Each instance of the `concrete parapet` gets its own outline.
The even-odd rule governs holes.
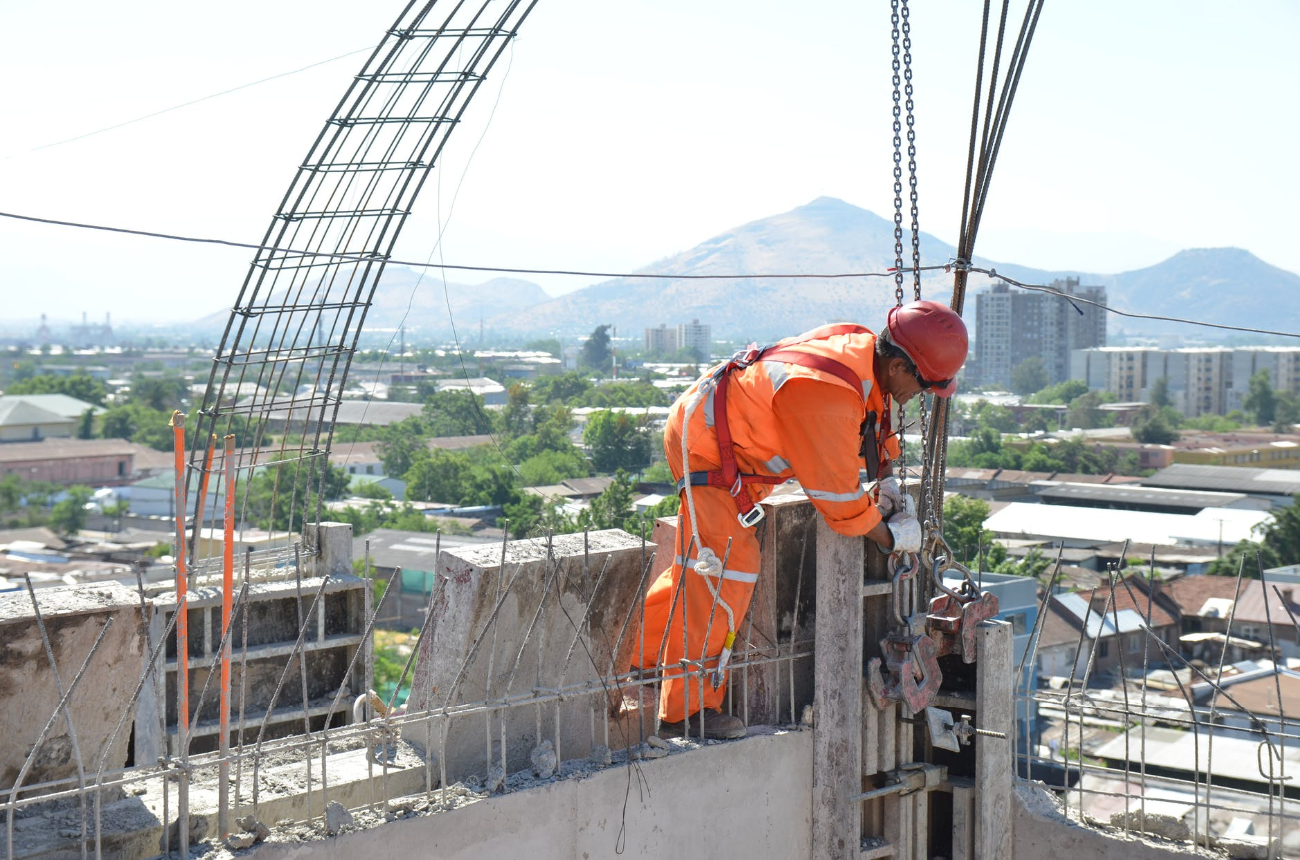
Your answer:
[[[406,726],[405,737],[445,760],[448,780],[455,781],[503,763],[507,774],[528,766],[530,753],[543,739],[552,743],[560,761],[589,756],[596,746],[617,748],[640,741],[628,736],[625,722],[608,723],[624,700],[620,690],[603,686],[599,680],[628,670],[637,638],[632,616],[640,601],[652,546],[620,530],[554,536],[550,545],[544,540],[516,541],[502,547],[460,547],[443,551],[438,562],[439,581],[431,598],[429,623],[417,659],[408,713],[489,703],[493,709]],[[592,688],[594,693],[557,693],[577,687]],[[540,704],[522,704],[534,698],[546,700]]]
[[[57,685],[42,643],[30,592],[24,591],[0,596],[0,724],[5,730],[0,746],[0,788],[10,788],[60,701],[60,688],[66,693],[106,623],[113,623],[67,705],[76,739],[75,745],[64,716],[59,717],[37,751],[24,786],[78,775],[74,746],[79,747],[87,779],[93,778],[116,725],[137,684],[144,655],[144,638],[139,599],[135,592],[115,582],[38,590],[36,595],[61,682]],[[125,767],[130,733],[124,730],[113,742],[104,766],[110,770]]]

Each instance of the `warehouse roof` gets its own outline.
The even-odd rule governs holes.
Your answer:
[[[1295,495],[1300,493],[1300,471],[1175,463],[1142,480],[1144,486],[1197,490],[1221,491],[1268,495]]]

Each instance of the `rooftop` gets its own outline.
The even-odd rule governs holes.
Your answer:
[[[1300,471],[1176,463],[1140,481],[1145,486],[1180,489],[1236,492],[1260,495],[1275,495],[1292,496],[1300,493]]]
[[[1250,499],[1246,494],[1179,490],[1153,487],[1070,482],[1072,483],[1056,483],[1043,487],[1037,494],[1043,502],[1068,504],[1075,501],[1107,504],[1138,509],[1153,507],[1184,509],[1191,513],[1211,507],[1238,507]],[[1268,504],[1257,500],[1255,504]]]
[[[110,456],[129,456],[135,454],[138,446],[126,440],[114,439],[49,439],[38,442],[21,442],[0,444],[0,464]]]
[[[1207,508],[1192,515],[1013,502],[989,516],[984,526],[1000,536],[1013,537],[1018,535],[1104,543],[1128,540],[1156,544],[1217,544],[1220,540],[1228,546],[1253,537],[1253,528],[1270,518],[1268,512],[1225,508]]]

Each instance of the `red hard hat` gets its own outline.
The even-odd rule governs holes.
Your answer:
[[[935,301],[916,301],[890,310],[887,320],[886,334],[888,341],[901,349],[914,363],[920,376],[934,385],[928,389],[937,396],[949,398],[956,390],[955,378],[966,358],[968,350],[968,336],[966,327],[960,316],[949,307]]]

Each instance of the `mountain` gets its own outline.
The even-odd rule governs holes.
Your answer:
[[[761,339],[785,335],[833,320],[875,320],[894,303],[893,278],[809,279],[775,277],[750,280],[645,280],[624,278],[604,282],[520,311],[511,310],[488,319],[488,325],[498,330],[587,333],[597,321],[615,324],[623,332],[635,332],[664,323],[671,325],[697,318],[712,325],[715,337]],[[893,224],[868,211],[825,196],[789,212],[748,223],[638,271],[684,275],[725,274],[743,272],[791,274],[887,270],[894,262]],[[922,260],[946,260],[954,254],[954,247],[921,232]],[[952,281],[940,271],[922,280],[927,296]],[[905,285],[906,295],[912,296],[910,281]]]
[[[614,279],[525,308],[513,308],[487,318],[487,325],[498,332],[586,334],[599,322],[615,324],[626,335],[665,323],[673,325],[697,318],[712,325],[715,338],[759,341],[795,333],[830,321],[853,320],[876,326],[895,302],[893,278],[802,279],[777,277],[748,280]],[[1269,265],[1241,248],[1189,249],[1148,268],[1116,274],[1042,270],[975,257],[975,264],[1030,284],[1048,284],[1059,278],[1078,277],[1084,285],[1105,285],[1110,305],[1122,310],[1300,332],[1300,276]],[[746,224],[638,271],[673,274],[884,272],[894,264],[893,222],[840,200],[824,197],[788,212]],[[1111,316],[1108,331],[1137,335],[1177,334],[1198,339],[1223,337],[1213,329]],[[954,246],[921,232],[922,264],[942,263],[955,255]],[[923,296],[948,301],[953,275],[939,271],[922,276]],[[974,295],[991,286],[992,279],[972,273],[965,317],[974,327]],[[905,260],[910,257],[910,233],[904,232]],[[911,279],[904,279],[905,299],[912,297]]]
[[[1267,264],[1247,251],[1235,248],[1186,249],[1155,266],[1097,279],[1108,287],[1109,304],[1117,308],[1151,314],[1203,320],[1232,325],[1300,332],[1300,275]],[[1192,330],[1182,324],[1120,318],[1111,322],[1110,329],[1155,334],[1185,334]],[[1196,331],[1201,336],[1214,331],[1202,328]]]
[[[404,266],[391,265],[386,267],[365,322],[365,330],[370,332],[404,326],[411,333],[448,335],[451,331],[448,309],[450,303],[452,319],[459,329],[476,331],[481,317],[488,317],[502,307],[522,310],[547,301],[550,297],[539,285],[525,280],[503,277],[495,278],[480,284],[470,285],[447,281],[445,295],[442,275],[435,269],[426,270],[422,279],[420,271]],[[205,316],[194,324],[198,329],[221,331],[231,312],[225,309]]]

